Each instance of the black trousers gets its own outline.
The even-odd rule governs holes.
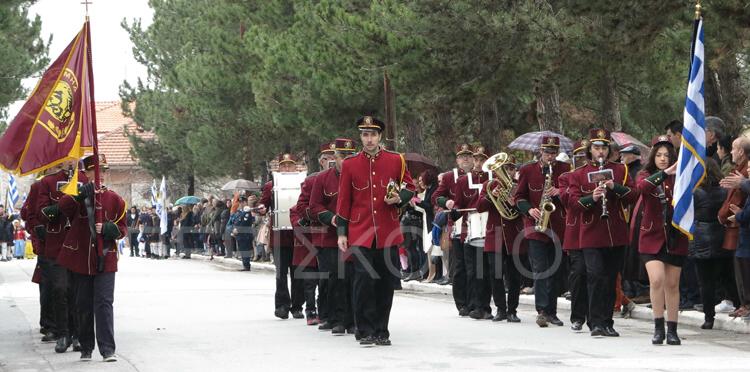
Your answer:
[[[293,247],[282,247],[278,246],[273,248],[274,262],[276,269],[276,280],[275,303],[275,308],[279,308],[283,307],[290,310],[301,310],[302,303],[304,302],[304,289],[302,280],[296,278],[294,269],[291,265],[293,256]],[[300,308],[292,309],[292,298],[290,293],[288,277],[291,279],[291,291],[294,295]]]
[[[100,273],[96,275],[73,274],[77,289],[76,303],[79,310],[79,339],[82,350],[90,351],[94,349],[95,338],[101,356],[115,353],[115,347],[113,321],[113,301],[115,281],[115,273]]]
[[[682,268],[681,272],[679,288],[680,290],[680,304],[693,304],[702,303],[700,290],[695,261],[692,257],[687,257]]]
[[[715,295],[720,288],[735,305],[739,305],[739,298],[734,278],[733,257],[716,257],[718,258],[698,259],[694,260],[696,267],[700,284],[704,316],[705,320],[713,320],[715,316],[715,307],[721,298]]]
[[[319,288],[319,306],[318,311],[320,318],[334,325],[342,325],[348,328],[353,325],[353,310],[351,301],[351,297],[353,278],[353,263],[344,261],[340,251],[335,247],[318,247],[318,260],[321,277]]]
[[[66,336],[77,337],[77,332],[78,326],[75,299],[76,298],[75,289],[72,283],[71,273],[68,270],[56,263],[55,259],[47,259],[42,270],[42,281],[49,283],[52,306],[52,310],[54,313],[54,333],[59,336]]]
[[[489,313],[491,312],[490,304],[491,296],[497,309],[503,312],[507,311],[507,307],[505,286],[503,278],[503,255],[492,252],[484,252],[482,256],[482,265],[481,270],[478,270],[479,282],[479,286],[477,289],[479,299],[479,303],[475,305],[475,308],[481,309]]]
[[[354,246],[350,248],[354,257],[354,290],[353,297],[355,312],[355,321],[358,333],[363,337],[371,336],[388,338],[390,334],[388,327],[394,292],[395,289],[401,289],[400,283],[398,250],[395,246],[382,249],[369,248]]]
[[[481,267],[483,267],[483,247],[479,247],[468,243],[463,244],[464,256],[464,261],[466,272],[466,294],[468,310],[471,311],[482,306],[482,303],[480,295],[480,289],[482,285],[483,278],[479,277],[478,273]]]
[[[587,321],[588,317],[588,295],[587,284],[586,265],[583,252],[582,250],[568,250],[570,267],[569,280],[568,278],[571,297],[571,312],[570,321],[574,322],[578,321],[583,323]]]
[[[528,240],[529,245],[528,250],[528,254],[534,281],[534,287],[535,305],[537,312],[542,312],[548,315],[555,315],[557,312],[557,297],[559,293],[557,278],[557,274],[562,262],[562,251],[558,250],[552,241],[546,242],[538,240]]]
[[[138,239],[137,241],[138,235],[137,231],[136,233],[131,233],[129,234],[130,246],[130,255],[133,256],[138,256],[139,254]]]
[[[451,255],[450,263],[451,265],[450,272],[452,276],[452,293],[455,305],[458,310],[460,310],[469,306],[469,299],[467,285],[467,271],[465,258],[464,245],[459,237],[451,239],[451,250],[449,254]]]
[[[53,300],[50,282],[42,279],[39,284],[40,300],[40,327],[44,328],[51,331],[55,331],[55,316]],[[41,256],[37,256],[39,268],[44,271],[47,259]]]
[[[735,276],[739,299],[739,303],[742,305],[750,305],[750,258],[735,257],[734,260]]]
[[[291,311],[301,311],[304,304],[305,312],[308,313],[316,312],[317,306],[316,302],[317,274],[317,268],[309,267],[291,266],[292,275],[293,279],[291,291]],[[294,285],[296,280],[299,285]]]
[[[586,268],[588,297],[589,303],[589,320],[591,327],[599,326],[604,327],[613,326],[613,310],[616,297],[616,292],[615,288],[618,273],[622,270],[623,264],[625,249],[622,245],[617,247],[588,248],[582,250],[584,257]]]

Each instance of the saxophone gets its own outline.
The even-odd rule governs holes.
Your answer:
[[[556,207],[551,198],[548,194],[548,190],[553,187],[552,178],[553,174],[552,165],[549,163],[546,174],[542,197],[540,201],[539,209],[541,213],[541,218],[536,223],[534,228],[536,232],[542,232],[546,231],[549,225],[550,216],[556,211]]]

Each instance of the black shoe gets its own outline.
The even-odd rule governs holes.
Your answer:
[[[58,338],[59,337],[52,332],[47,332],[41,339],[41,341],[47,343],[51,342],[55,342]]]
[[[366,336],[361,338],[359,341],[360,345],[365,346],[371,346],[376,344],[377,340],[377,338],[371,335],[370,336]]]
[[[448,285],[450,283],[450,279],[447,277],[443,277],[436,283],[439,285]]]
[[[88,362],[92,360],[92,351],[81,351],[80,361],[84,362]]]
[[[291,311],[293,319],[303,319],[304,317],[304,316],[301,310]]]
[[[72,350],[76,352],[80,352],[81,351],[81,347],[78,338],[72,338]]]
[[[318,326],[318,330],[324,331],[328,331],[333,329],[334,327],[331,323],[327,322],[324,322]]]
[[[558,326],[562,326],[565,324],[554,314],[552,315],[548,315],[546,316],[548,324],[549,323]]]
[[[583,322],[578,321],[574,321],[571,326],[571,330],[576,331],[576,332],[581,331],[583,326]]]
[[[664,329],[665,322],[664,318],[655,318],[654,321],[655,327],[654,334],[652,338],[652,344],[657,345],[663,344],[665,337],[665,327]]]
[[[237,270],[240,271],[249,271],[247,272],[251,271],[251,268],[250,267],[244,267],[244,268]]]
[[[348,328],[347,327],[346,332],[348,334],[355,334],[356,336],[356,328],[353,326],[352,326]]]
[[[703,329],[708,330],[713,329],[714,324],[714,320],[712,319],[708,320],[707,320],[701,325],[701,329]]]
[[[50,330],[44,327],[41,327],[39,331],[41,333],[39,334],[45,335],[50,332]]]
[[[517,323],[521,322],[520,318],[515,314],[517,313],[509,313],[507,317],[507,321],[513,323]]]
[[[72,342],[69,336],[64,336],[57,339],[55,348],[55,352],[60,353],[65,353],[71,345]]]
[[[543,313],[539,313],[536,318],[536,323],[539,327],[543,328],[548,327],[548,323],[547,318]]]
[[[606,334],[606,332],[604,328],[600,326],[594,326],[590,333],[592,337],[601,336],[605,336]]]
[[[470,314],[470,310],[468,308],[464,307],[459,310],[459,316],[461,317],[465,317],[469,315]]]
[[[332,334],[335,335],[344,335],[346,332],[346,328],[342,325],[338,325],[334,327],[333,327],[331,331]]]
[[[504,310],[497,310],[497,312],[495,316],[492,320],[495,322],[506,320],[507,320],[508,317],[506,311]]]
[[[681,341],[677,333],[677,322],[669,321],[667,321],[667,327],[666,340],[668,345],[681,345]]]
[[[391,346],[392,344],[388,337],[378,337],[375,342],[376,345],[381,346]]]
[[[476,310],[472,310],[469,314],[469,317],[476,320],[481,320],[486,318],[486,312],[482,310],[478,309],[474,309]]]
[[[606,327],[605,328],[605,336],[610,337],[619,337],[620,335],[612,326],[608,326]]]
[[[280,307],[275,310],[275,316],[281,319],[288,319],[289,315],[289,311],[284,307]]]

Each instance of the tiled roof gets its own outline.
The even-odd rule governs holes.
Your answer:
[[[137,161],[130,155],[131,144],[128,138],[128,134],[136,133],[139,138],[150,139],[154,137],[154,133],[138,131],[136,124],[130,118],[126,117],[122,114],[120,102],[116,101],[96,102],[98,142],[100,153],[105,155],[109,166],[114,167],[132,167],[138,165]]]

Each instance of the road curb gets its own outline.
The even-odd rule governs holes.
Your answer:
[[[729,331],[746,334],[750,334],[750,322],[742,320],[741,318],[733,319],[729,317],[726,313],[716,314],[714,325],[714,329]],[[446,285],[442,286],[437,284],[425,283],[412,281],[408,282],[402,282],[403,289],[417,293],[434,294],[442,294],[448,296],[452,296],[452,289],[450,285]],[[704,322],[704,316],[702,312],[694,311],[681,311],[679,315],[679,324],[686,325],[699,328]],[[200,260],[209,262],[226,267],[231,268],[241,269],[242,265],[241,261],[235,258],[215,257],[211,262],[208,256],[193,253],[192,257]],[[652,313],[650,308],[637,304],[632,313],[632,318],[647,321],[652,321]],[[258,270],[271,272],[275,272],[275,266],[270,263],[264,263],[252,262],[252,271]],[[520,295],[519,304],[530,306],[534,306],[534,295]],[[570,311],[570,302],[560,298],[557,308]]]

